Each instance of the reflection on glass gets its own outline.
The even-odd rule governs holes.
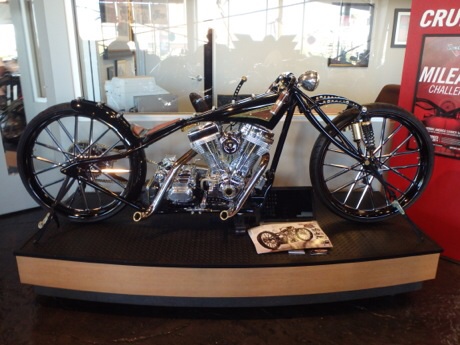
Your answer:
[[[214,96],[231,94],[242,75],[248,76],[250,81],[241,93],[262,93],[279,73],[290,71],[298,75],[308,69],[323,70],[329,66],[367,66],[370,54],[370,37],[373,18],[373,6],[366,0],[356,0],[353,4],[333,1],[263,0],[254,1],[240,0],[216,1],[212,0],[136,1],[118,1],[102,0],[98,1],[76,0],[78,28],[82,42],[95,43],[97,54],[98,75],[92,77],[108,105],[118,110],[146,112],[188,112],[193,111],[188,98],[190,91],[204,95],[204,47],[209,29],[214,29],[213,46],[214,50],[212,84]]]
[[[17,62],[17,56],[15,32],[9,13],[9,3],[4,3],[0,5],[1,16],[0,17],[0,113],[0,129],[6,162],[8,169],[8,173],[12,174],[17,172],[16,157],[16,147],[20,137],[25,128],[26,122],[19,75],[19,70]]]
[[[84,0],[77,0],[77,16],[79,33],[82,40],[96,43],[99,74],[99,87],[108,105],[117,110],[128,112],[163,112],[192,111],[192,107],[187,95],[192,92],[203,93],[203,55],[193,49],[199,45],[188,32],[186,5],[185,1],[170,1],[166,3],[125,1],[101,1],[95,6]],[[201,44],[205,43],[206,37],[202,37]]]
[[[338,25],[335,29],[337,32],[333,46],[332,54],[329,60],[329,65],[339,67],[368,67],[370,52],[370,42],[373,14],[373,5],[367,4],[340,3],[336,5],[337,9],[340,13],[340,20]]]

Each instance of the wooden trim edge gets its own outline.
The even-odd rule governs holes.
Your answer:
[[[92,292],[147,296],[190,297],[209,298],[290,296],[342,292],[394,286],[435,279],[440,254],[427,254],[416,256],[349,263],[304,266],[247,268],[198,268],[135,266],[81,262],[20,256],[16,257],[21,283],[45,287]]]

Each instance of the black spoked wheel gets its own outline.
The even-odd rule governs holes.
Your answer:
[[[44,111],[32,120],[22,135],[18,148],[18,169],[22,180],[26,188],[36,201],[47,208],[51,208],[73,220],[80,221],[96,221],[108,218],[122,209],[125,204],[121,201],[80,179],[67,176],[61,172],[62,168],[81,159],[104,157],[125,152],[131,146],[116,128],[96,117],[79,113],[70,108],[70,104],[62,104]],[[109,191],[115,195],[131,200],[138,196],[141,190],[145,175],[145,160],[143,151],[137,151],[126,157],[116,160],[101,161],[96,164],[89,165],[85,171],[85,176],[87,180],[105,190]]]
[[[321,134],[314,146],[310,164],[310,175],[315,194],[329,209],[343,218],[365,222],[377,221],[399,214],[398,207],[406,208],[418,198],[427,185],[431,176],[434,159],[433,147],[429,135],[422,123],[411,114],[398,107],[385,104],[368,104],[368,113],[370,117],[374,136],[375,148],[372,153],[368,151],[362,141],[355,141],[352,132],[352,123],[358,114],[356,110],[349,110],[334,119],[334,123],[362,155],[363,159],[359,161],[352,158],[340,149],[325,136]],[[336,134],[332,135],[337,138]]]

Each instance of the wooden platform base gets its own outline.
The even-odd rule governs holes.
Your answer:
[[[321,208],[316,213],[319,224],[332,241],[334,246],[326,256],[294,255],[284,252],[257,255],[249,236],[235,234],[212,215],[154,216],[142,223],[131,223],[130,212],[96,225],[88,225],[65,223],[58,229],[50,229],[38,246],[30,241],[15,252],[21,283],[34,285],[39,294],[122,303],[193,306],[240,306],[273,305],[324,302],[392,294],[420,289],[423,281],[435,279],[441,248],[428,238],[421,240],[403,218],[371,225],[356,224],[339,219]]]
[[[276,268],[228,269],[145,267],[73,262],[69,261],[21,257],[17,260],[22,283],[34,285],[38,294],[77,299],[118,303],[143,304],[167,306],[212,306],[219,307],[288,305],[330,302],[397,294],[416,290],[422,287],[421,282],[435,277],[439,254],[424,255],[426,256],[347,264]]]

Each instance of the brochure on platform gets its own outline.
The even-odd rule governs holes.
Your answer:
[[[282,251],[287,251],[309,249],[325,249],[332,248],[332,244],[328,237],[320,227],[316,221],[310,221],[306,222],[294,222],[272,223],[264,224],[257,227],[251,228],[248,232],[254,244],[258,254]]]

